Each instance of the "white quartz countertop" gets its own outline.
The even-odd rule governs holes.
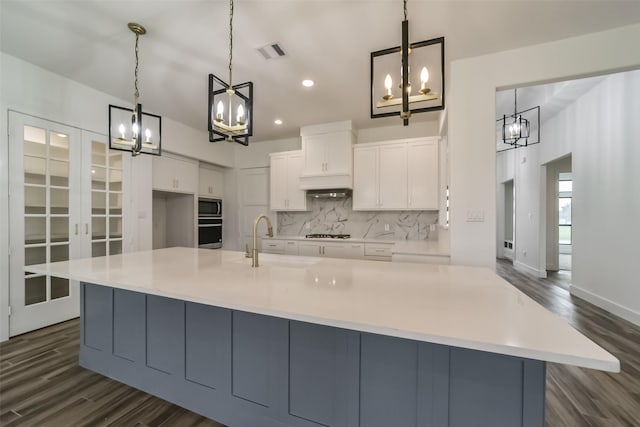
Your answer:
[[[185,248],[170,248],[106,257],[90,258],[26,267],[28,271],[215,306],[354,330],[566,364],[614,372],[619,372],[619,360],[578,332],[561,319],[548,311],[487,268],[428,264],[384,263],[369,261],[260,254],[260,267],[252,268],[242,252]]]

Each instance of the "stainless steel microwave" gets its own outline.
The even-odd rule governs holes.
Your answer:
[[[218,199],[213,199],[199,198],[198,203],[198,247],[202,248],[213,249],[222,248],[222,200]]]

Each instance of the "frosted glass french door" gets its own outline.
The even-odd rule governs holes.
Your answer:
[[[12,336],[75,317],[79,314],[79,285],[64,278],[29,273],[28,266],[48,262],[64,261],[78,256],[81,252],[83,228],[81,222],[81,181],[80,176],[81,154],[81,137],[78,129],[10,111],[9,119],[10,229],[10,301],[11,307],[10,332]]]

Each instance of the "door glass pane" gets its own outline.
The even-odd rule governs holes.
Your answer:
[[[52,245],[50,249],[51,257],[51,262],[65,261],[69,260],[69,244],[63,245]]]
[[[50,185],[54,186],[58,186],[69,187],[69,162],[66,161],[52,160],[50,158],[49,163]]]
[[[24,180],[25,184],[31,184],[46,185],[46,179],[45,175],[46,171],[46,159],[26,156],[24,158]]]
[[[25,217],[25,244],[30,245],[28,244],[46,243],[46,217]]]
[[[110,168],[109,173],[109,183],[110,185],[109,189],[113,191],[122,191],[122,171],[120,170],[111,170]]]
[[[109,237],[112,238],[118,238],[122,237],[122,218],[116,217],[118,218],[110,218],[109,221]]]
[[[30,126],[24,126],[24,155],[46,156],[46,131],[43,129]]]
[[[50,157],[54,158],[69,161],[69,139],[67,135],[60,133],[52,132],[50,135]]]
[[[111,241],[109,244],[109,254],[112,255],[121,254],[122,252],[122,241]]]
[[[92,257],[105,256],[106,254],[106,242],[96,242],[92,243]]]
[[[46,187],[36,187],[26,186],[25,189],[24,199],[25,203],[25,214],[46,214]]]
[[[69,294],[69,280],[67,279],[55,277],[51,277],[51,300],[56,299],[68,296]]]
[[[109,193],[109,214],[112,215],[121,215],[122,213],[122,194],[120,193]]]
[[[101,190],[106,190],[106,172],[105,168],[96,166],[92,166],[91,172],[92,176],[92,189]]]
[[[106,214],[106,200],[107,194],[103,191],[92,191],[92,215],[102,215]]]
[[[106,166],[106,144],[96,141],[92,141],[92,164],[98,166]]]
[[[69,217],[53,217],[50,219],[51,225],[50,238],[52,243],[59,242],[65,242],[69,240]]]
[[[571,227],[570,225],[560,225],[559,228],[559,244],[563,244],[570,245],[571,243],[571,236],[572,232]]]
[[[50,214],[61,214],[65,215],[69,214],[69,190],[61,188],[50,188]]]
[[[106,238],[106,217],[92,217],[92,232],[91,232],[93,240],[104,239]]]
[[[39,276],[35,277],[31,277],[25,278],[25,305],[29,305],[37,303],[46,301],[46,276]]]
[[[571,225],[571,198],[559,198],[559,225]]]
[[[25,248],[25,265],[32,265],[46,263],[46,246],[40,246],[38,247],[29,247]]]

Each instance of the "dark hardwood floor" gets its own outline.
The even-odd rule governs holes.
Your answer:
[[[565,271],[550,274],[547,279],[539,279],[517,271],[512,266],[510,262],[497,260],[497,273],[540,304],[565,320],[576,329],[618,358],[621,364],[621,372],[614,374],[594,370],[549,363],[547,373],[546,401],[547,405],[546,421],[548,426],[596,426],[601,427],[640,426],[640,328],[579,298],[572,296],[569,292],[570,273]]]
[[[0,426],[41,426],[52,427],[91,426],[181,426],[222,426],[217,423],[162,400],[79,367],[77,362],[79,343],[79,320],[73,320],[16,337],[0,345]],[[510,263],[498,261],[497,273],[538,302],[567,321],[577,329],[620,359],[622,370],[620,374],[610,374],[598,371],[553,364],[548,364],[547,383],[547,426],[587,426],[640,426],[640,328],[569,294],[568,289],[570,274],[565,272],[555,273],[546,279],[537,279],[514,270]]]

